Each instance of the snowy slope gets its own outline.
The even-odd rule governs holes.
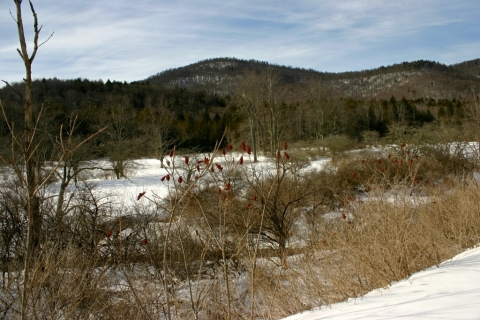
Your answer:
[[[480,246],[466,251],[443,263],[438,267],[432,267],[426,270],[419,272],[404,280],[394,284],[387,289],[375,290],[360,298],[350,299],[346,302],[338,303],[320,310],[309,311],[285,318],[285,320],[347,319],[476,319],[480,319]]]

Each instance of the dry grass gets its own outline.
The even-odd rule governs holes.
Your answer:
[[[311,247],[311,253],[292,256],[289,260],[289,268],[272,272],[272,264],[264,268],[258,284],[259,296],[269,304],[269,318],[274,319],[317,306],[321,306],[353,297],[358,297],[374,289],[388,286],[391,282],[405,278],[413,273],[439,263],[453,256],[462,250],[480,242],[480,188],[473,181],[466,184],[458,184],[453,187],[448,195],[435,193],[431,189],[432,197],[414,202],[410,196],[397,198],[393,203],[382,197],[356,204],[350,210],[351,218],[339,218],[328,226],[323,233],[319,234],[318,245]]]
[[[153,199],[162,212],[168,212],[169,216],[160,220],[154,218],[155,213],[144,213],[141,221],[126,218],[119,221],[99,219],[96,225],[89,222],[89,231],[82,235],[79,219],[71,226],[75,236],[57,246],[53,240],[45,244],[43,256],[34,268],[30,286],[28,312],[29,318],[173,319],[276,319],[304,310],[359,296],[375,288],[381,288],[427,267],[435,265],[459,252],[480,242],[480,188],[468,175],[472,167],[463,159],[453,162],[442,153],[429,153],[406,146],[380,154],[338,156],[329,169],[321,172],[302,173],[303,165],[282,158],[277,160],[276,169],[268,178],[248,175],[237,164],[211,176],[206,187],[178,187],[164,200]],[[0,318],[16,317],[19,313],[19,296],[22,280],[18,265],[20,258],[2,264],[5,271],[0,292]],[[118,235],[126,226],[132,230],[129,242]],[[100,241],[106,231],[114,229],[115,233],[109,241]],[[436,170],[446,173],[442,180],[435,175]],[[91,247],[92,238],[99,245]]]

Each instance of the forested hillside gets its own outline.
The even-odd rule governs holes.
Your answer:
[[[43,79],[34,81],[34,104],[43,107],[42,130],[50,136],[57,134],[60,126],[79,140],[106,126],[106,130],[90,141],[84,157],[109,157],[121,163],[126,159],[143,156],[163,157],[172,147],[194,150],[210,150],[225,132],[225,143],[243,140],[251,141],[255,151],[275,152],[281,141],[318,141],[334,135],[345,135],[353,141],[362,142],[384,136],[394,127],[417,127],[434,120],[459,126],[471,113],[472,88],[480,81],[471,74],[475,68],[475,62],[467,62],[451,67],[428,61],[405,63],[359,72],[332,74],[273,65],[263,62],[228,59],[213,59],[177,69],[166,71],[143,82],[126,83],[107,81]],[[0,95],[7,115],[19,129],[22,125],[21,108],[22,102],[17,93],[23,90],[20,83],[0,89]],[[45,155],[51,154],[53,146],[51,141],[44,139]],[[6,124],[2,119],[1,130],[2,139],[7,139],[9,132]]]
[[[180,68],[163,71],[145,80],[152,84],[160,84],[170,87],[180,86],[179,87],[200,89],[217,93],[233,93],[238,83],[243,77],[246,71],[253,71],[261,73],[268,69],[279,75],[282,84],[305,83],[313,78],[317,78],[330,85],[335,95],[345,97],[350,97],[367,99],[374,98],[382,98],[387,99],[393,95],[400,98],[404,96],[409,99],[414,99],[424,97],[437,99],[466,97],[470,94],[469,88],[480,83],[479,59],[448,66],[434,61],[421,60],[412,62],[405,62],[375,69],[352,72],[332,73],[282,66],[254,60],[241,60],[233,58],[216,58],[202,61]]]
[[[480,78],[480,59],[473,59],[475,60],[471,60],[456,64],[453,65],[453,69],[454,68],[464,73],[469,74],[478,78]]]

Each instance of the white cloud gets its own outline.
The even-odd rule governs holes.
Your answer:
[[[132,81],[145,78],[160,71],[193,63],[202,59],[226,56],[269,61],[269,62],[333,72],[366,69],[410,60],[427,59],[450,63],[476,58],[480,39],[475,33],[480,6],[477,0],[425,0],[421,2],[410,0],[371,0],[316,1],[300,0],[295,2],[266,0],[261,2],[248,1],[207,0],[193,1],[120,0],[113,2],[85,0],[56,1],[55,0],[33,1],[42,25],[42,40],[55,30],[54,37],[41,49],[34,65],[35,76],[42,77],[111,79]],[[7,10],[14,9],[13,2],[2,1],[0,8],[0,79],[18,81],[24,75],[18,58],[15,25]],[[31,14],[24,4],[24,21],[27,29],[31,31]]]

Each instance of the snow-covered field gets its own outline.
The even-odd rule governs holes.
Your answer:
[[[161,168],[159,159],[139,159],[132,162],[133,168],[127,178],[105,180],[104,176],[99,172],[91,174],[91,177],[85,181],[95,184],[95,191],[109,196],[103,200],[107,200],[119,207],[131,207],[138,203],[137,198],[138,194],[145,192],[146,197],[154,194],[160,197],[166,196],[174,183],[178,178],[178,174],[183,174],[181,167],[185,158],[177,156],[174,161],[178,166],[177,171],[170,181],[161,181],[161,178],[168,174],[172,167],[167,169]],[[262,156],[258,157],[258,162],[254,164],[250,161],[254,158],[244,155],[245,159],[244,170],[249,170],[256,169],[258,172],[275,171],[275,165],[272,159]],[[322,170],[331,160],[327,158],[321,158],[310,161],[302,170]],[[221,155],[216,157],[214,162],[224,166],[232,160],[237,161],[242,154],[232,153],[225,157]],[[204,155],[199,155],[198,158],[203,159]],[[109,166],[105,162],[102,167]],[[102,166],[102,162],[95,165]]]
[[[373,291],[362,297],[335,304],[318,310],[309,311],[285,318],[285,320],[348,319],[480,319],[480,246],[466,251],[439,265],[417,273],[407,279],[393,284],[388,288]]]
[[[111,173],[109,179],[105,179],[106,176],[104,171],[90,172],[87,182],[95,184],[95,190],[109,196],[107,200],[121,207],[131,207],[137,203],[136,199],[139,193],[146,192],[146,195],[153,194],[163,197],[168,194],[169,186],[171,187],[178,177],[174,176],[171,182],[161,180],[161,178],[171,171],[161,167],[159,159],[140,159],[130,162],[133,169],[129,169],[127,173],[128,179],[115,179]],[[275,171],[275,165],[272,159],[264,156],[259,156],[257,163],[252,164],[253,156],[244,154],[245,161],[244,170],[258,170],[256,172]],[[461,153],[470,157],[479,158],[477,153],[479,149],[477,142],[472,142],[468,143],[453,143],[447,146],[452,154]],[[305,172],[322,170],[330,163],[331,159],[326,157],[318,157],[314,158],[310,158],[301,169]],[[225,166],[226,162],[237,161],[242,154],[233,152],[223,156],[219,154],[215,157],[214,162]],[[373,147],[365,149],[350,151],[354,153],[361,152],[367,154],[380,154],[391,148],[397,147],[393,145],[388,147],[382,148]],[[176,174],[182,174],[181,165],[184,160],[183,156],[175,156],[175,162],[178,166]],[[93,165],[99,167],[109,167],[108,161],[104,160],[96,160]],[[197,154],[197,158],[202,160],[204,156],[210,157],[210,155]],[[51,194],[55,194],[55,190],[52,190]],[[195,161],[198,159],[193,159],[190,161]],[[168,161],[164,160],[165,165]]]

